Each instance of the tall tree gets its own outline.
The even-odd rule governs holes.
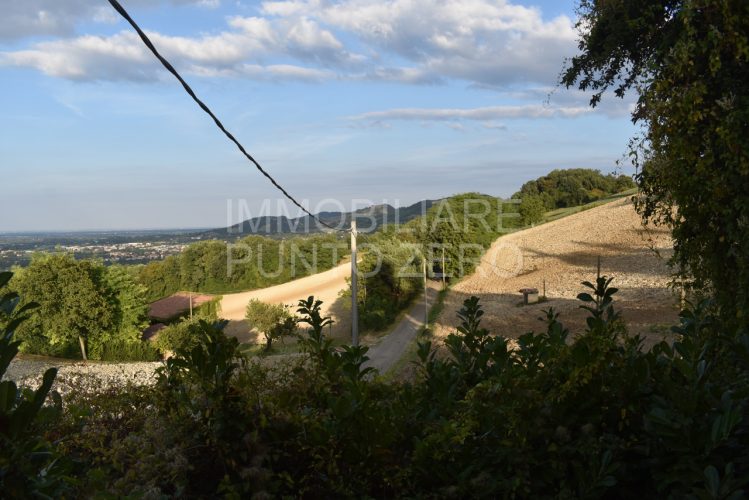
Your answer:
[[[90,342],[90,350],[98,357],[103,351],[104,343],[111,341],[118,341],[130,344],[140,342],[143,329],[148,326],[148,306],[146,300],[147,290],[145,286],[138,283],[132,273],[125,266],[115,265],[105,268],[103,277],[105,290],[101,290],[108,299],[112,312],[112,327]]]
[[[78,343],[83,359],[87,359],[87,342],[97,340],[115,327],[114,321],[115,315],[110,297],[111,293],[104,280],[105,269],[99,264],[86,260],[75,260],[72,256],[65,254],[36,255],[28,267],[24,269],[13,278],[12,286],[26,302],[35,302],[40,305],[39,312],[28,321],[20,326],[17,334],[20,339],[31,338],[46,339],[54,352],[63,352],[72,344]]]
[[[645,126],[644,136],[633,141],[631,156],[639,169],[638,180],[642,191],[636,205],[645,220],[671,227],[675,241],[674,263],[682,279],[690,279],[693,286],[710,292],[715,296],[725,315],[740,326],[749,327],[749,157],[749,2],[744,0],[582,0],[579,7],[580,54],[572,59],[562,78],[563,84],[594,92],[590,104],[597,105],[604,93],[611,88],[620,98],[633,88],[639,95],[632,118]]]

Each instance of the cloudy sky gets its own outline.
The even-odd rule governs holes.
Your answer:
[[[385,202],[398,205],[472,190],[508,197],[524,182],[556,168],[587,167],[613,172],[634,130],[628,119],[629,102],[610,98],[598,110],[589,109],[585,95],[555,86],[565,58],[575,55],[574,0],[300,0],[257,2],[230,0],[120,0],[153,41],[246,147],[291,193],[317,211]],[[279,211],[278,194],[221,134],[155,60],[105,0],[0,0],[4,13],[0,20],[0,173],[0,231],[198,227],[218,227],[264,209]]]

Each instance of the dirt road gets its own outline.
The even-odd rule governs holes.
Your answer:
[[[310,294],[323,301],[323,314],[327,314],[329,309],[338,297],[338,293],[347,286],[345,278],[350,276],[351,263],[345,263],[326,271],[278,285],[258,290],[224,295],[221,301],[221,317],[230,320],[243,320],[245,316],[245,309],[250,299],[257,299],[267,303],[281,303],[296,306],[299,299],[306,299]]]
[[[403,318],[398,323],[390,333],[382,338],[377,344],[371,346],[367,354],[370,359],[364,366],[368,367],[374,367],[381,373],[387,372],[403,355],[407,347],[415,338],[424,325],[425,313],[424,297],[421,295]],[[430,282],[428,292],[428,304],[431,309],[441,284]]]

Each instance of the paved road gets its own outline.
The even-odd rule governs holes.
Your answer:
[[[417,301],[389,334],[382,338],[380,342],[372,346],[367,354],[371,358],[364,366],[376,368],[380,373],[384,373],[400,360],[410,342],[414,340],[424,324],[425,312],[424,298],[422,294]],[[441,285],[430,281],[428,292],[429,308],[433,305]]]

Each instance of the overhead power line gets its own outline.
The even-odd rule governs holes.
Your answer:
[[[258,163],[253,156],[249,154],[243,146],[224,126],[218,118],[204,102],[200,100],[188,84],[166,58],[161,55],[149,38],[121,5],[117,0],[108,0],[112,6],[136,31],[145,45],[161,63],[181,84],[184,89],[195,102],[199,105],[201,109],[211,117],[216,125],[230,141],[234,143],[240,151],[257,169],[263,175],[288,199],[305,213],[324,226],[337,231],[348,232],[348,230],[339,229],[326,223],[313,214],[292,196]]]

